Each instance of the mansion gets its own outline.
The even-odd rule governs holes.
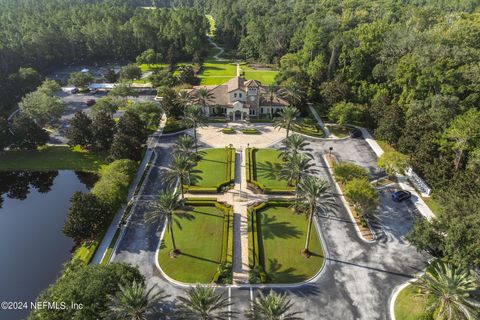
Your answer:
[[[238,76],[229,80],[228,82],[221,85],[201,86],[197,86],[187,91],[194,95],[199,88],[207,88],[212,95],[211,99],[208,106],[203,109],[207,116],[223,116],[233,121],[238,120],[242,120],[254,117],[257,118],[268,117],[279,112],[285,107],[289,105],[287,101],[281,98],[276,94],[273,95],[273,100],[271,101],[267,90],[268,86],[262,86],[260,82],[256,80],[246,80]]]

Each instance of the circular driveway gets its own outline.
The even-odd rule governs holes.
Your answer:
[[[248,125],[240,123],[231,123],[225,124],[221,123],[212,123],[205,127],[196,129],[199,140],[204,147],[220,148],[230,145],[238,149],[245,148],[249,143],[250,147],[264,148],[275,143],[280,141],[286,137],[286,130],[282,129],[275,129],[272,124],[252,124]],[[255,128],[262,133],[260,134],[244,134],[240,132],[241,129],[248,128]],[[231,134],[222,133],[222,129],[229,127],[235,129],[237,133]]]

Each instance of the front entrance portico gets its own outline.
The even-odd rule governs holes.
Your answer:
[[[231,109],[230,107],[228,110],[229,114],[231,117],[232,121],[241,120],[243,121],[244,119],[244,115],[247,115],[249,112],[249,108],[245,107],[243,103],[239,101],[234,102]],[[240,119],[237,118],[241,117],[240,118]]]

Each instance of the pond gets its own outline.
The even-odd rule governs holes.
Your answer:
[[[16,301],[27,302],[34,301],[40,292],[53,282],[60,273],[63,264],[69,260],[74,241],[62,233],[63,224],[67,214],[70,196],[77,191],[87,192],[96,179],[94,174],[70,171],[53,171],[51,172],[0,172],[0,297],[0,301]],[[19,319],[27,316],[30,310],[18,311],[0,311],[0,319]]]

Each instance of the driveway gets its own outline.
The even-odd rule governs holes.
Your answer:
[[[303,319],[369,319],[387,319],[390,296],[395,287],[405,282],[423,269],[429,256],[418,252],[404,240],[404,236],[412,226],[413,218],[412,212],[406,204],[392,202],[387,190],[380,194],[381,200],[378,217],[383,234],[377,242],[371,243],[365,242],[358,236],[348,213],[341,205],[336,215],[319,217],[318,222],[326,245],[326,265],[321,277],[315,282],[293,288],[274,289],[287,292],[296,310],[301,311]],[[138,266],[146,278],[149,285],[156,285],[173,296],[181,294],[181,288],[166,281],[160,274],[155,265],[155,252],[158,246],[162,223],[149,227],[145,225],[143,215],[148,209],[149,201],[140,201],[134,209],[131,221],[127,226],[125,234],[114,253],[113,261],[130,263]],[[368,168],[373,177],[381,174],[375,163],[375,156],[363,139],[348,139],[335,141],[311,139],[312,154],[319,169],[319,176],[333,185],[322,158],[323,153],[333,146],[333,153],[341,160],[352,161]],[[169,149],[176,137],[162,137],[156,151],[158,155],[155,167],[147,178],[143,196],[155,195],[162,186],[159,168],[168,165],[170,154]],[[258,295],[258,289],[247,286],[243,287],[221,288],[222,293],[229,294],[235,310],[242,314],[237,318],[243,319],[242,313],[250,307],[250,297]],[[214,142],[206,140],[206,144],[214,146]]]
[[[286,135],[286,131],[283,129],[275,129],[272,124],[249,124],[249,125],[241,123],[212,123],[207,126],[202,128],[198,128],[197,131],[198,137],[201,142],[203,147],[217,148],[222,148],[231,144],[236,148],[240,149],[244,148],[248,145],[251,147],[264,148],[284,139]],[[261,134],[244,134],[240,132],[240,129],[247,128],[255,128],[261,132]],[[222,128],[230,127],[235,129],[237,133],[231,134],[225,134],[221,132]]]

